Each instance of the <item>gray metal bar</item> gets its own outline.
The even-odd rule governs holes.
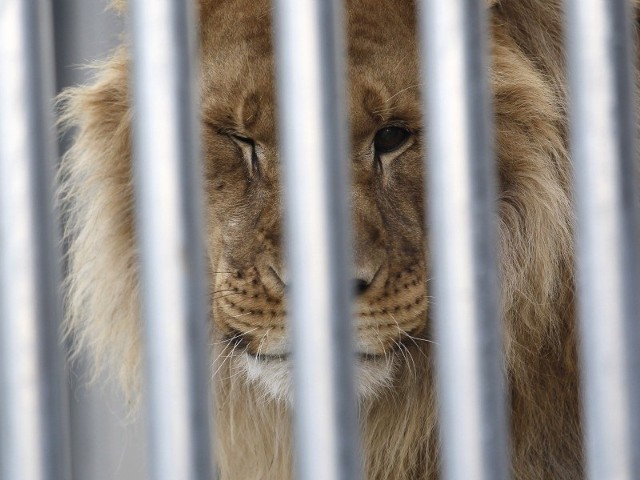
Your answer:
[[[628,0],[571,0],[566,4],[571,102],[571,120],[577,219],[577,233],[581,334],[588,470],[589,478],[601,480],[640,479],[640,287],[638,272],[637,196],[634,191],[637,178],[635,139],[636,139],[631,20]]]
[[[344,109],[342,5],[338,0],[278,0],[276,4],[276,29],[281,142],[284,166],[288,258],[291,275],[290,315],[293,339],[295,397],[296,468],[300,479],[351,480],[359,477],[359,462],[353,380],[349,267],[349,237],[346,192],[349,164],[345,134],[348,130]]]
[[[428,173],[428,205],[434,274],[435,333],[438,343],[437,356],[440,416],[445,478],[461,480],[474,479],[494,480],[508,478],[507,436],[496,259],[495,168],[492,147],[492,120],[489,98],[484,2],[476,0],[422,0],[420,12],[421,37],[425,52],[423,67],[426,88],[425,103],[428,150],[424,168]]]
[[[155,480],[210,480],[212,476],[208,387],[210,375],[206,359],[209,317],[205,301],[204,257],[200,173],[199,124],[197,110],[197,45],[192,0],[134,0],[130,2],[133,36],[135,181],[137,189],[138,232],[142,264],[142,285],[150,440],[150,471]]]
[[[56,152],[52,119],[53,79],[53,61],[50,8],[47,2],[35,0],[5,0],[0,5],[0,379],[2,397],[0,401],[0,478],[10,480],[63,480],[70,479],[62,360],[58,331],[60,319],[58,238],[53,196],[53,172],[56,160]]]

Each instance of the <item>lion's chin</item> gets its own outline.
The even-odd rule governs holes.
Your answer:
[[[236,357],[237,367],[241,370],[252,385],[263,393],[265,397],[277,401],[293,404],[292,366],[290,360],[283,356],[267,356],[257,357],[246,353]],[[385,356],[373,356],[365,355],[356,357],[356,384],[358,398],[360,402],[380,395],[385,389],[392,387],[394,375],[398,366],[397,356],[393,352]]]

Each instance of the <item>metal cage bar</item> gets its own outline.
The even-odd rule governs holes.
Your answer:
[[[573,153],[577,219],[578,275],[581,345],[583,372],[588,476],[593,479],[640,479],[640,302],[638,272],[637,198],[634,184],[638,179],[636,167],[636,138],[631,21],[627,0],[569,0],[567,4],[567,31],[571,100],[571,141]]]
[[[61,316],[60,301],[58,239],[53,197],[53,174],[56,158],[52,110],[54,79],[50,8],[46,1],[32,0],[6,0],[0,7],[0,341],[0,371],[2,398],[0,404],[0,478],[15,480],[64,480],[70,477],[62,359],[58,332]]]
[[[142,265],[142,294],[147,380],[147,398],[150,423],[150,469],[153,478],[159,480],[209,480],[212,475],[208,395],[209,371],[206,359],[209,317],[205,301],[204,247],[201,243],[202,235],[199,134],[200,130],[197,111],[197,43],[191,0],[132,0],[130,4],[133,35],[133,67],[135,172],[138,228]]]
[[[488,69],[485,25],[484,2],[476,0],[423,0],[420,5],[421,38],[424,52],[423,75],[426,90],[425,105],[428,150],[425,162],[428,179],[428,211],[431,238],[434,290],[435,336],[438,343],[437,356],[440,416],[445,478],[494,480],[508,478],[507,435],[498,292],[496,253],[496,219],[495,169],[492,151],[492,118],[489,106]]]
[[[350,266],[349,220],[346,198],[349,160],[346,137],[347,128],[344,94],[342,2],[335,0],[278,0],[275,5],[281,144],[284,173],[288,259],[291,275],[290,315],[293,338],[295,399],[296,467],[300,479],[358,479],[360,460],[357,445],[357,429],[353,383],[352,325],[350,302],[351,284],[349,280]]]

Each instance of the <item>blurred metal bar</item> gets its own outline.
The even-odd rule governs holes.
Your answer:
[[[58,331],[60,319],[58,238],[53,196],[53,173],[56,160],[55,141],[51,110],[54,91],[54,76],[50,9],[47,2],[35,0],[5,0],[0,5],[0,342],[0,381],[2,397],[0,401],[0,478],[10,480],[65,480],[70,478],[64,390],[65,386]]]
[[[210,376],[207,359],[209,314],[206,307],[202,209],[201,202],[198,97],[197,40],[193,11],[194,3],[189,0],[132,0],[130,4],[133,35],[133,66],[135,173],[138,215],[138,228],[142,265],[142,285],[150,440],[150,467],[152,478],[159,480],[210,480],[212,476],[208,387]]]
[[[421,37],[424,48],[423,76],[426,89],[425,102],[428,150],[425,168],[429,182],[428,206],[434,275],[435,334],[439,345],[437,356],[440,415],[445,478],[460,480],[496,480],[508,478],[507,432],[497,279],[495,167],[492,149],[492,117],[489,105],[488,69],[485,23],[485,2],[474,0],[422,0],[420,12]]]
[[[627,0],[571,0],[566,4],[571,100],[571,119],[577,218],[577,235],[582,351],[588,473],[591,479],[640,479],[640,285],[638,278],[637,198],[634,184],[638,180],[635,118],[633,53],[631,12]]]
[[[293,340],[295,396],[296,469],[301,480],[359,479],[359,458],[353,382],[350,266],[347,197],[349,159],[346,138],[348,130],[345,111],[344,91],[342,2],[335,0],[277,0],[275,13],[281,138],[284,167],[288,259],[291,275],[290,315]]]

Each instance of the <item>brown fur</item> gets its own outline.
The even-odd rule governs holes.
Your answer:
[[[499,230],[506,359],[510,387],[513,473],[518,480],[583,478],[575,331],[570,163],[567,150],[561,15],[558,0],[503,0],[491,3],[492,68],[500,192]],[[351,123],[355,275],[373,281],[357,301],[358,337],[367,353],[380,355],[394,367],[391,379],[361,399],[360,409],[364,472],[368,479],[436,479],[438,466],[437,414],[433,379],[422,185],[422,136],[414,5],[408,0],[351,0],[347,1],[349,100]],[[218,460],[224,479],[290,479],[291,456],[290,407],[286,400],[270,394],[258,380],[251,379],[238,359],[247,351],[259,355],[279,354],[286,339],[281,236],[280,177],[276,142],[270,8],[265,0],[201,0],[202,108],[208,251],[211,270],[211,291],[220,361],[215,364],[218,382]],[[117,373],[132,399],[137,396],[139,377],[138,276],[132,212],[128,57],[126,45],[98,69],[94,84],[64,93],[64,121],[77,128],[76,142],[63,161],[61,197],[68,219],[69,260],[67,328],[80,348],[93,353],[95,366]],[[402,125],[414,134],[397,154],[374,160],[371,145],[375,132],[390,123]],[[252,164],[250,149],[229,134],[251,137],[259,146],[257,164]]]

